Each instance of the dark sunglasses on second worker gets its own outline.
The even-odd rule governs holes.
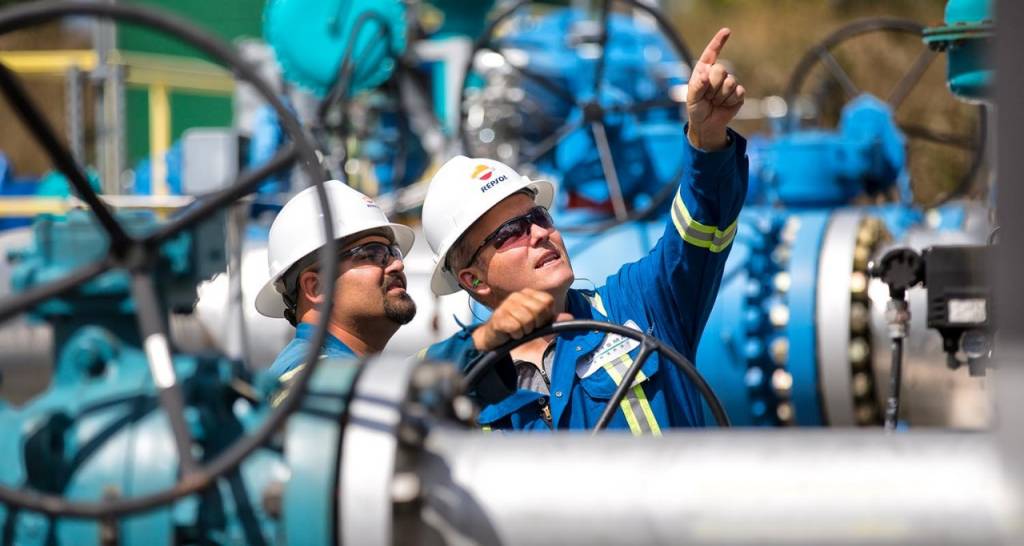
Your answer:
[[[463,267],[468,267],[473,264],[481,251],[490,244],[496,249],[500,250],[518,241],[529,233],[533,224],[545,229],[553,229],[553,221],[547,210],[541,206],[536,206],[523,215],[515,217],[505,222],[484,239],[481,244],[472,255],[469,260]]]
[[[339,254],[339,262],[350,258],[353,265],[357,266],[362,265],[374,265],[382,268],[386,267],[394,260],[399,260],[403,259],[403,254],[397,244],[387,244],[379,242],[372,242],[356,246]]]

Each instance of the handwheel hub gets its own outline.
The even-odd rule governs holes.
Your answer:
[[[605,109],[595,100],[593,100],[584,104],[582,109],[584,120],[587,123],[599,122],[603,120]]]

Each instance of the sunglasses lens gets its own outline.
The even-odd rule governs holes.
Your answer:
[[[401,259],[402,255],[400,249],[395,245],[388,246],[382,243],[369,243],[356,249],[352,255],[354,262],[362,264],[371,263],[379,266],[384,267],[389,263],[392,256],[396,259]]]
[[[493,246],[497,249],[501,249],[507,244],[517,240],[527,233],[531,224],[528,218],[524,217],[518,217],[502,225],[496,233],[492,241]]]
[[[541,207],[535,207],[526,214],[511,220],[502,225],[495,233],[491,240],[492,245],[497,249],[501,249],[507,244],[518,240],[522,237],[530,232],[531,226],[535,224],[544,229],[549,229],[553,227],[553,222],[547,211]]]
[[[536,207],[530,211],[529,216],[532,223],[537,225],[542,228],[549,229],[553,227],[553,221],[547,210],[541,207]]]

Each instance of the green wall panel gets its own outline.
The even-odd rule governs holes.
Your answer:
[[[260,37],[262,33],[262,14],[265,0],[137,0],[131,3],[147,5],[173,12],[185,19],[230,42],[242,37]],[[197,126],[230,126],[232,119],[231,98],[173,92],[171,96],[172,127],[172,142],[178,138],[185,129]],[[127,167],[131,167],[140,159],[147,157],[149,148],[148,97],[145,89],[129,88],[125,95]],[[124,51],[153,53],[198,58],[205,58],[202,54],[179,41],[165,37],[161,34],[129,25],[118,25],[118,48]]]

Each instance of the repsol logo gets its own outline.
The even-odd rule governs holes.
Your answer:
[[[487,191],[501,182],[507,180],[507,176],[503,175],[500,175],[487,183],[481,186],[480,189],[481,192],[485,192]]]

